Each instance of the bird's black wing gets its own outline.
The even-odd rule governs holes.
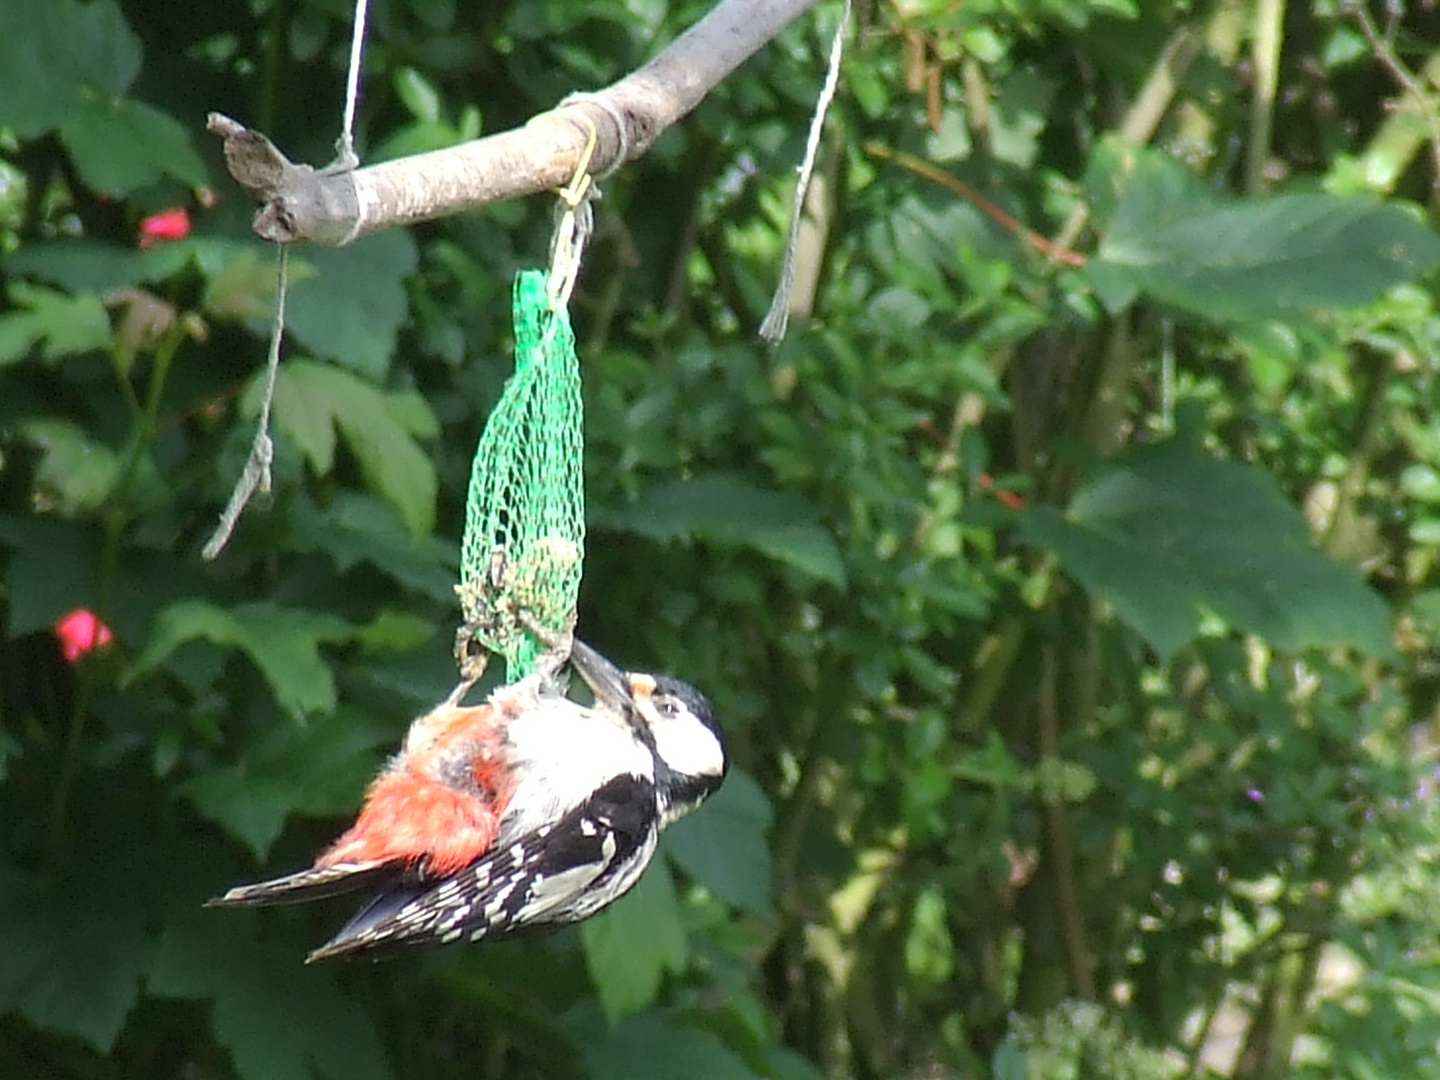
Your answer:
[[[580,921],[599,910],[630,889],[653,853],[658,832],[654,782],[644,777],[626,774],[610,780],[583,803],[550,825],[490,851],[466,868],[441,881],[395,881],[356,913],[331,940],[311,954],[310,960],[360,952],[377,959],[409,947],[513,936],[528,929]]]
[[[311,868],[278,878],[253,884],[233,887],[222,896],[207,901],[206,907],[229,906],[257,906],[311,901],[365,889],[383,888],[402,879],[406,872],[400,863],[390,862],[343,863],[327,867]]]

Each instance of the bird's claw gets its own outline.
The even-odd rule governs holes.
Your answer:
[[[570,659],[578,617],[578,613],[571,611],[559,633],[542,624],[529,610],[516,609],[516,619],[544,648],[544,652],[536,660],[535,671],[547,679],[554,678]]]

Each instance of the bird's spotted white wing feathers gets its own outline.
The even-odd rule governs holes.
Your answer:
[[[601,909],[632,887],[654,853],[658,833],[654,783],[649,778],[627,774],[613,778],[568,814],[510,842],[498,845],[471,866],[441,881],[413,880],[381,895],[356,914],[332,940],[310,955],[312,960],[355,952],[377,957],[404,946],[507,937],[535,927],[578,921]]]

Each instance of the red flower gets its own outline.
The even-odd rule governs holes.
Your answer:
[[[72,664],[94,649],[107,645],[114,639],[110,629],[88,609],[78,608],[56,619],[53,627],[66,660]]]
[[[138,246],[142,249],[152,248],[162,243],[183,238],[189,234],[191,225],[187,208],[180,206],[161,211],[143,218],[140,223],[140,235]]]

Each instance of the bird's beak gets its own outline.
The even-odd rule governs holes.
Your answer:
[[[572,645],[569,659],[572,666],[589,687],[599,703],[617,708],[634,701],[629,677],[598,652],[576,638]]]

